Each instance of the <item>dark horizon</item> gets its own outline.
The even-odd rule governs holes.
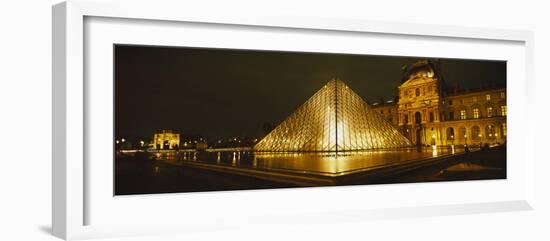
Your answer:
[[[114,45],[115,70],[115,136],[150,137],[156,131],[162,129],[174,130],[185,135],[201,135],[207,139],[249,136],[257,137],[262,135],[262,125],[266,122],[275,124],[282,121],[332,78],[339,78],[364,99],[370,103],[383,99],[387,100],[395,98],[402,76],[402,67],[426,58],[338,54],[195,48]],[[469,89],[489,86],[496,87],[506,87],[506,61],[496,61],[452,59],[440,59],[442,75],[448,85]]]

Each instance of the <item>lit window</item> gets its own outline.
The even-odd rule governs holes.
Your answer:
[[[505,92],[501,92],[500,95],[500,96],[503,100],[505,97]]]
[[[502,107],[501,105],[501,114],[502,116],[506,116],[507,114],[507,106],[503,105]]]
[[[486,100],[489,101],[491,100],[491,95],[489,94],[486,95]]]
[[[464,120],[465,118],[466,120],[466,110],[460,110],[460,119]]]
[[[473,111],[473,118],[475,119],[479,118],[479,109],[478,108],[474,108]]]
[[[493,108],[491,107],[487,107],[487,117],[492,117],[493,115]]]
[[[502,126],[503,137],[504,136],[508,135],[507,134],[507,127],[506,123],[503,123]]]

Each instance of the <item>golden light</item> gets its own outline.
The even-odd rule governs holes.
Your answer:
[[[347,151],[410,146],[410,141],[386,121],[384,117],[375,111],[358,95],[340,80],[334,79],[326,84],[265,137],[254,146],[254,150],[263,151]]]

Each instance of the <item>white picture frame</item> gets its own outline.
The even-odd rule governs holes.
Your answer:
[[[530,98],[533,68],[533,33],[528,31],[488,29],[402,23],[360,21],[348,19],[312,18],[266,15],[234,16],[229,13],[225,16],[213,15],[187,8],[184,3],[172,2],[160,4],[154,1],[131,3],[120,1],[99,2],[74,0],[53,6],[53,71],[53,117],[52,218],[53,234],[64,239],[76,239],[144,234],[181,232],[226,227],[240,223],[253,222],[257,225],[264,225],[290,219],[285,225],[297,224],[301,222],[324,222],[318,217],[330,215],[330,223],[353,219],[358,220],[459,214],[533,209],[534,199],[534,180],[535,160],[533,146],[534,134],[528,119],[520,116],[530,116],[530,109],[520,107],[532,103]],[[216,209],[220,216],[202,217],[197,213],[190,214],[195,221],[192,225],[171,225],[174,221],[181,222],[176,215],[167,217],[146,211],[142,213],[144,217],[155,221],[155,226],[139,218],[133,223],[90,223],[89,216],[100,211],[113,209],[108,202],[90,209],[89,205],[91,193],[90,183],[97,179],[87,180],[86,171],[92,167],[85,159],[90,153],[89,146],[86,141],[90,105],[86,101],[87,85],[85,81],[86,56],[85,21],[92,18],[111,18],[128,21],[138,20],[142,23],[149,21],[160,23],[193,23],[222,25],[226,28],[252,27],[258,30],[277,29],[278,33],[289,30],[314,31],[318,34],[338,33],[380,34],[393,36],[397,38],[420,37],[430,39],[451,39],[457,42],[480,41],[489,44],[499,42],[520,46],[522,58],[519,74],[521,78],[514,79],[508,94],[511,103],[509,110],[516,120],[510,124],[510,136],[518,137],[510,146],[508,158],[521,159],[521,175],[516,182],[484,182],[479,184],[485,188],[499,188],[503,194],[506,189],[511,190],[509,195],[498,195],[493,199],[470,197],[463,199],[420,202],[416,201],[371,205],[375,208],[362,208],[360,203],[350,203],[348,208],[324,208],[314,205],[307,209],[301,204],[304,209],[294,210],[282,203],[280,208],[265,211],[258,216],[253,215],[256,207],[250,207],[250,211],[233,212]],[[247,191],[200,194],[140,196],[119,201],[126,205],[147,205],[159,203],[173,207],[177,205],[176,199],[185,198],[198,205],[222,198],[234,203],[243,198],[268,202],[276,197],[302,195],[305,200],[309,197],[323,199],[327,196],[355,197],[360,192],[369,191],[373,193],[388,191],[403,192],[405,188],[414,189],[408,194],[415,194],[429,188],[437,189],[445,185],[452,185],[458,189],[478,184],[468,183],[436,183],[416,188],[416,184],[382,185],[372,186],[367,190],[357,186],[317,189]],[[112,213],[113,218],[132,214],[122,209],[121,213]]]

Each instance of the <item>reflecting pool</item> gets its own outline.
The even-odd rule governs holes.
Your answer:
[[[437,157],[462,152],[463,150],[455,148],[440,148],[434,149],[430,148],[419,148],[365,151],[338,153],[338,155],[331,153],[276,153],[245,151],[205,151],[201,152],[191,151],[187,151],[156,153],[156,159],[172,162],[175,164],[183,162],[199,162],[219,165],[252,168],[289,171],[303,173],[334,174],[343,174],[388,166],[433,157]]]

